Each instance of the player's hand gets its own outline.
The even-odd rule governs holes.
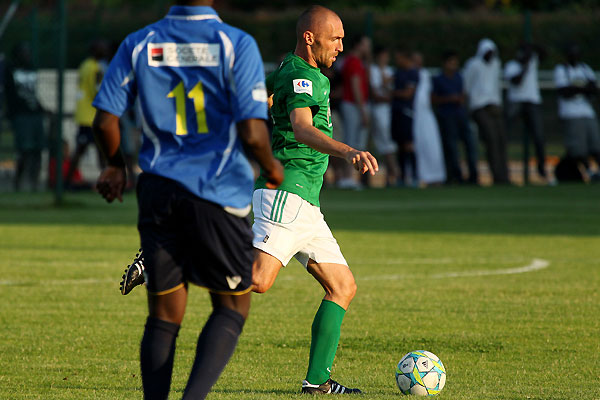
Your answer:
[[[96,188],[99,193],[107,202],[111,203],[115,198],[122,202],[122,196],[126,182],[126,174],[125,167],[107,166],[102,171],[97,181]]]
[[[369,172],[372,175],[376,175],[375,174],[379,169],[377,161],[369,152],[365,151],[359,151],[353,149],[346,154],[346,159],[349,163],[353,164],[354,168],[362,174]]]
[[[269,189],[275,189],[280,186],[284,179],[284,170],[282,165],[280,161],[274,158],[273,166],[269,171],[265,171],[265,176],[267,180],[265,186]]]

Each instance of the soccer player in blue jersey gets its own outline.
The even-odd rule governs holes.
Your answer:
[[[219,376],[234,350],[249,310],[253,259],[252,233],[246,217],[250,210],[254,176],[242,147],[251,152],[268,176],[268,184],[275,189],[283,180],[283,168],[271,153],[266,123],[267,103],[262,62],[257,45],[251,36],[222,22],[211,6],[213,1],[179,1],[163,19],[129,35],[123,42],[109,67],[99,92],[93,103],[98,110],[93,125],[96,138],[108,162],[97,182],[98,191],[108,201],[121,200],[125,182],[125,164],[119,148],[120,136],[118,118],[138,100],[142,121],[143,141],[139,156],[142,171],[137,189],[139,211],[138,226],[144,257],[149,312],[141,345],[141,368],[145,399],[166,399],[169,392],[176,340],[186,307],[188,282],[208,288],[214,308],[199,337],[194,364],[182,398],[187,399],[203,399]]]

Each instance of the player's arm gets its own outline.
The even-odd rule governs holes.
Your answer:
[[[245,148],[253,155],[255,160],[259,163],[267,180],[266,186],[270,189],[276,189],[283,181],[284,176],[283,167],[279,161],[273,155],[271,149],[268,130],[267,126],[264,120],[260,119],[248,119],[237,122],[237,128],[238,134],[243,143]]]
[[[393,96],[404,100],[410,100],[414,95],[416,90],[416,86],[412,85],[410,85],[403,89],[397,89],[393,91]]]
[[[126,174],[125,161],[120,149],[120,138],[119,117],[103,110],[99,109],[96,113],[93,123],[93,129],[96,142],[107,162],[107,166],[102,171],[97,181],[96,187],[101,196],[109,202],[112,202],[115,198],[122,202],[122,195],[126,182]]]
[[[369,152],[357,150],[341,142],[334,140],[313,126],[312,118],[313,116],[310,107],[303,107],[301,108],[294,108],[290,114],[290,119],[295,138],[299,142],[304,144],[320,152],[342,158],[354,165],[355,168],[363,174],[368,172],[373,176],[378,170],[378,164],[376,159]]]

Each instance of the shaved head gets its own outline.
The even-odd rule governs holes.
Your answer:
[[[312,6],[301,14],[297,21],[296,30],[297,41],[295,54],[305,59],[310,64],[314,66],[329,68],[336,59],[337,55],[343,51],[343,47],[342,40],[344,36],[343,24],[339,16],[331,10],[322,6]]]
[[[339,19],[339,16],[333,11],[325,7],[316,5],[310,7],[302,13],[298,19],[296,27],[296,35],[298,40],[302,40],[304,32],[309,31],[316,33],[322,25],[330,22],[330,18]]]

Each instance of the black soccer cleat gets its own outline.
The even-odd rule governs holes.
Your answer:
[[[302,384],[302,394],[311,394],[315,395],[322,394],[362,394],[361,390],[354,388],[354,389],[346,387],[331,379],[328,379],[326,382],[320,385],[314,385],[309,383],[308,381],[304,380]]]
[[[144,261],[142,249],[139,249],[139,252],[134,259],[133,264],[128,265],[122,277],[122,281],[120,283],[120,290],[122,295],[126,295],[137,286],[145,283],[144,274],[143,276],[144,266],[143,261]]]

